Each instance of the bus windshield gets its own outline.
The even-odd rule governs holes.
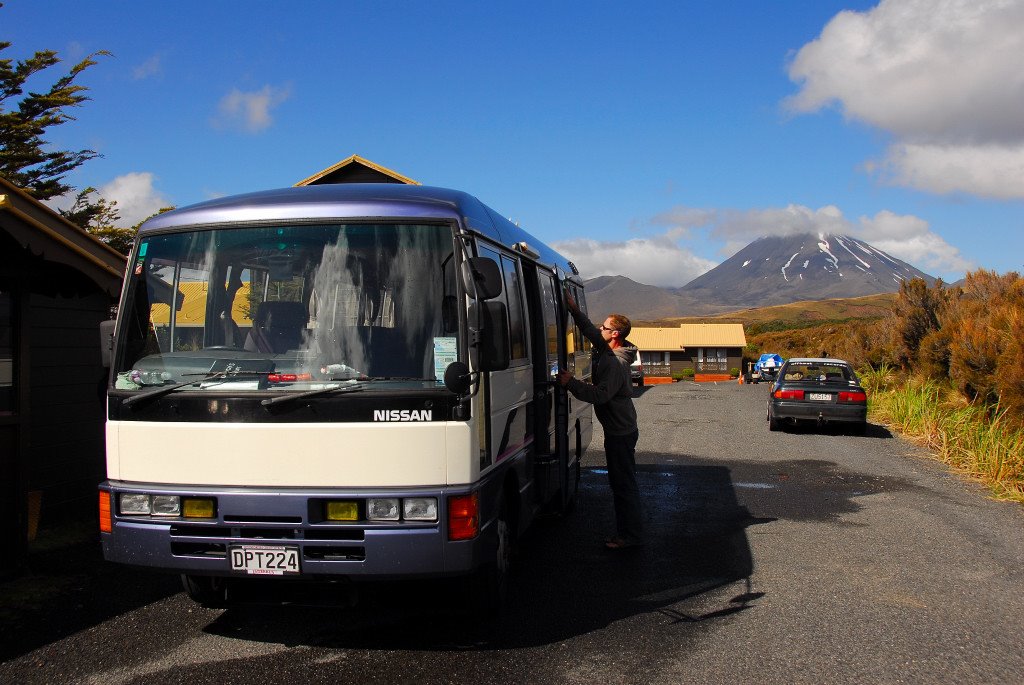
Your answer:
[[[130,266],[118,342],[115,388],[128,391],[145,391],[195,380],[194,388],[216,390],[310,391],[337,382],[388,380],[431,386],[442,381],[445,366],[459,357],[453,232],[450,225],[358,223],[352,224],[266,226],[183,231],[141,237],[136,260]]]

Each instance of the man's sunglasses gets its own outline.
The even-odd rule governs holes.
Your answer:
[[[611,331],[618,331],[621,329],[616,329],[607,327],[602,324],[598,327],[600,330]]]

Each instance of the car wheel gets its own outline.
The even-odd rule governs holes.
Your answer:
[[[867,421],[859,423],[853,424],[851,428],[851,434],[858,436],[865,436],[867,432]]]
[[[773,417],[769,409],[768,416],[768,423],[770,431],[778,431],[781,429],[781,425],[779,421],[774,417]]]
[[[220,609],[228,606],[227,595],[227,583],[225,578],[187,575],[181,575],[182,585],[193,601],[207,608]]]
[[[644,379],[642,376],[640,379],[639,377],[637,384],[638,388],[643,388],[644,386]]]

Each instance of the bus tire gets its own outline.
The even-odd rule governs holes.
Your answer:
[[[581,474],[580,458],[577,456],[574,466],[569,467],[569,470],[566,476],[566,489],[568,494],[559,512],[561,516],[567,516],[575,510],[577,501]]]
[[[221,609],[228,607],[227,594],[227,584],[225,579],[216,577],[198,576],[184,574],[181,576],[183,587],[193,601],[207,608]]]
[[[496,539],[494,557],[478,570],[472,581],[470,600],[472,613],[478,618],[486,620],[497,618],[502,612],[507,601],[509,576],[514,540],[513,527],[514,523],[510,517],[506,498],[503,494],[498,504],[498,514],[494,522]]]

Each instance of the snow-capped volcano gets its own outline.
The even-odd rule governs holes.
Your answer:
[[[886,292],[897,292],[902,281],[917,277],[929,283],[935,281],[932,277],[859,239],[844,235],[818,234],[801,234],[792,236],[773,236],[757,239],[716,267],[678,290],[678,294],[695,295],[699,300],[722,304],[753,306],[780,304],[796,301],[855,297]]]

